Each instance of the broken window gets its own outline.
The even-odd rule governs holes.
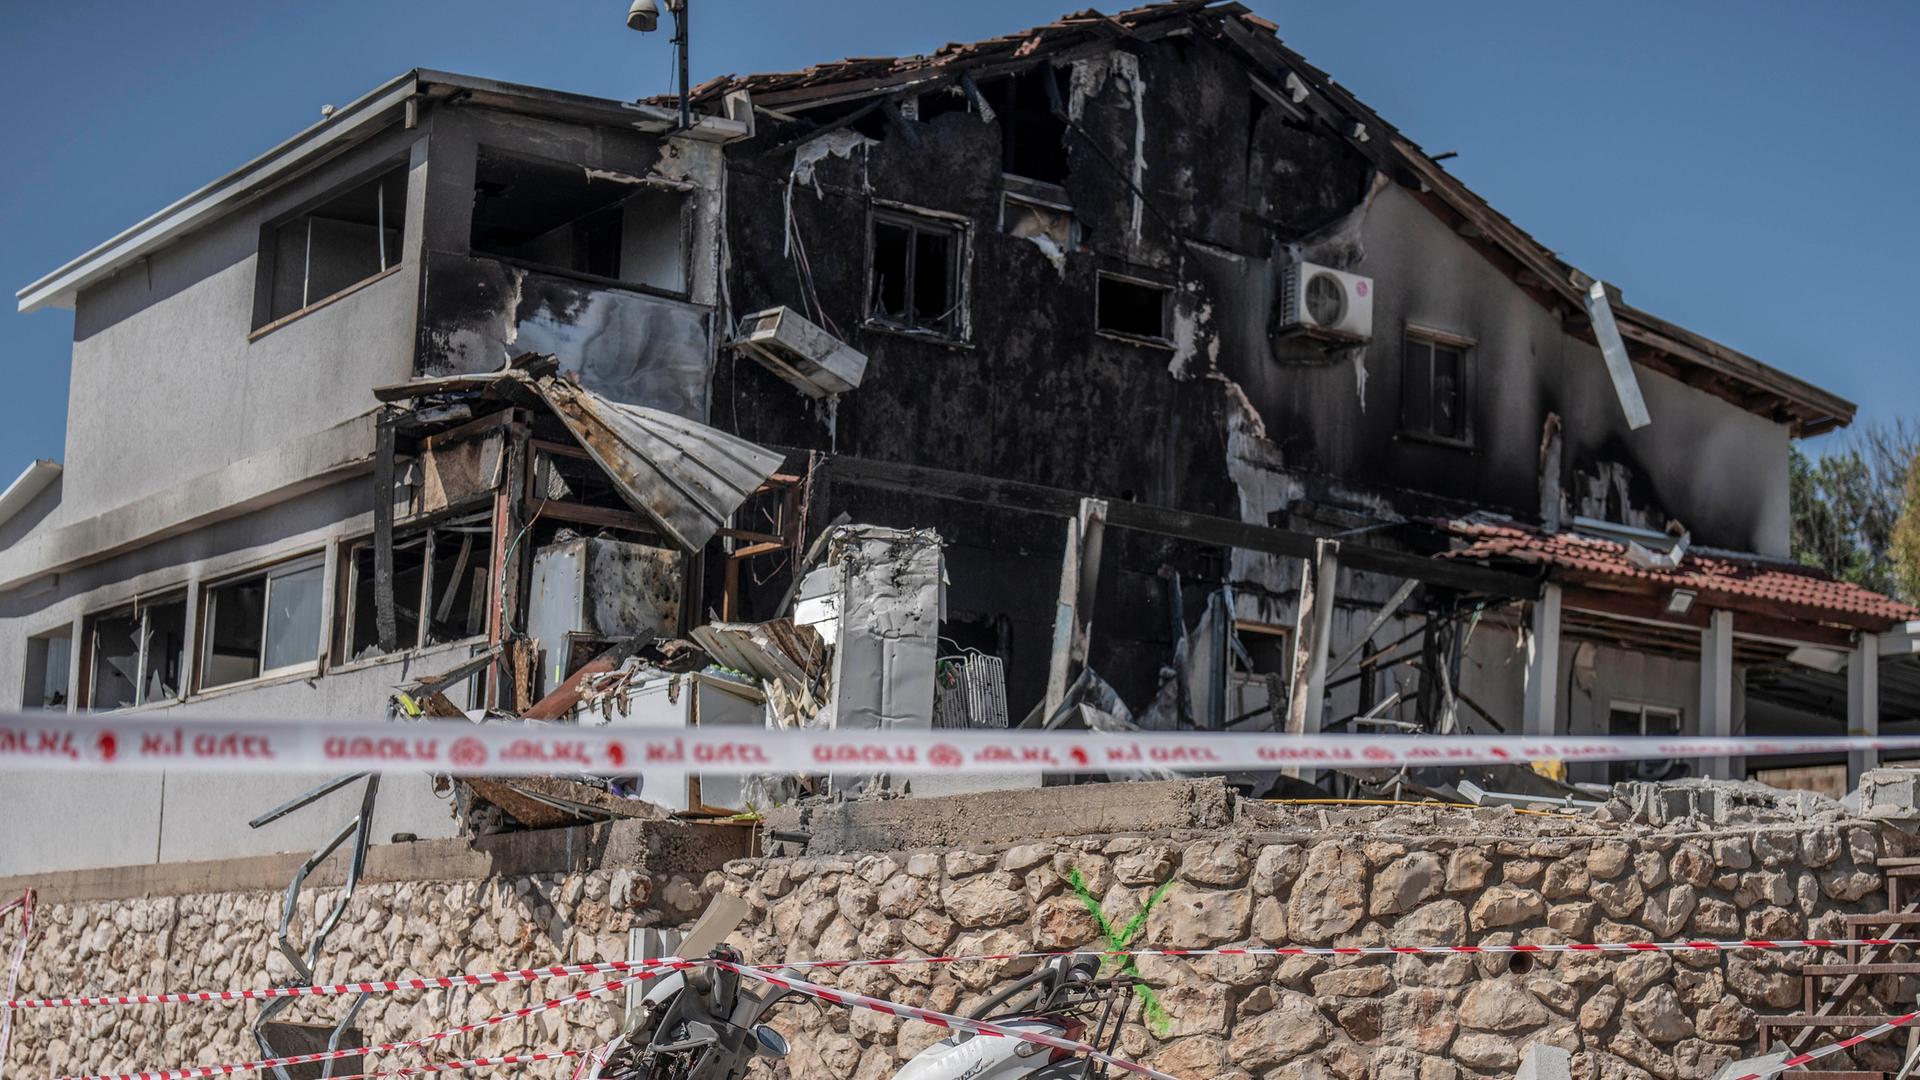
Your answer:
[[[184,691],[186,599],[183,592],[161,600],[136,602],[132,607],[90,617],[85,624],[90,658],[87,686],[87,707],[99,712],[178,698]]]
[[[1634,702],[1613,701],[1609,707],[1608,734],[1614,736],[1676,736],[1681,733],[1682,713],[1678,708]],[[1676,763],[1669,760],[1655,761],[1612,762],[1609,767],[1609,780],[1615,782],[1636,779],[1664,779]],[[1649,766],[1658,772],[1648,773]]]
[[[203,656],[199,683],[203,690],[316,665],[319,651],[324,566],[317,556],[277,566],[266,572],[209,587],[203,607]]]
[[[1013,175],[1003,175],[1004,190],[1001,207],[1001,229],[1007,235],[1034,240],[1059,267],[1061,254],[1080,249],[1085,239],[1085,229],[1075,220],[1068,191],[1056,184],[1039,182]]]
[[[1060,85],[1061,73],[1047,62],[1019,74],[983,84],[981,90],[1001,125],[1003,172],[1030,179],[1057,184],[1065,182],[1069,165],[1066,144],[1068,129],[1063,117],[1065,96]]]
[[[65,709],[68,704],[72,638],[70,628],[61,629],[28,638],[22,706],[29,709]]]
[[[675,294],[687,292],[687,191],[661,181],[482,147],[477,158],[470,246],[472,252]]]
[[[402,166],[361,183],[315,207],[263,229],[260,279],[255,326],[260,327],[333,297],[399,264],[406,198],[407,172]]]
[[[1170,344],[1169,319],[1172,291],[1169,287],[1101,271],[1098,280],[1096,303],[1096,328],[1103,333],[1159,344]]]
[[[1465,339],[1409,332],[1404,341],[1401,387],[1401,428],[1407,433],[1450,442],[1465,443],[1470,441],[1468,422],[1468,366],[1471,343]]]
[[[887,212],[874,214],[871,227],[871,290],[869,319],[889,326],[958,337],[960,324],[962,234],[958,225],[907,214]]]
[[[489,566],[492,558],[490,512],[480,512],[414,530],[395,531],[393,589],[398,648],[403,651],[478,637],[486,634]],[[378,630],[374,544],[370,539],[351,547],[346,558],[348,572],[344,654],[352,660],[381,654]]]

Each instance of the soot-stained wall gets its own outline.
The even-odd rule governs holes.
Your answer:
[[[431,163],[416,367],[422,376],[492,369],[521,352],[551,353],[588,387],[619,401],[642,404],[705,421],[718,244],[715,232],[722,192],[718,146],[691,140],[662,140],[632,132],[532,118],[496,110],[445,106],[431,116]],[[473,251],[475,201],[480,154],[497,153],[549,163],[558,171],[577,170],[587,185],[619,193],[679,190],[687,201],[679,240],[684,259],[685,291],[676,296]],[[575,193],[560,189],[545,194],[525,177],[515,179],[526,191],[493,191],[534,205],[566,199]]]
[[[1174,38],[1054,64],[1064,125],[1065,167],[1057,195],[1071,206],[1079,242],[1066,252],[1003,228],[1004,175],[1004,127],[1045,128],[1013,115],[1021,97],[982,80],[992,116],[955,87],[926,91],[895,120],[875,110],[850,127],[806,138],[811,128],[763,117],[757,138],[728,148],[728,301],[736,314],[784,304],[817,320],[870,357],[865,382],[830,408],[807,400],[744,355],[715,369],[712,420],[756,441],[1048,485],[1263,523],[1283,519],[1293,499],[1339,495],[1378,511],[1414,513],[1479,505],[1528,517],[1538,509],[1538,439],[1548,409],[1569,419],[1568,472],[1619,458],[1647,482],[1635,489],[1696,529],[1698,542],[1767,550],[1772,539],[1771,456],[1784,460],[1785,432],[1699,393],[1651,391],[1658,430],[1623,439],[1611,433],[1600,359],[1406,194],[1384,182],[1343,138],[1260,98],[1239,61],[1203,40]],[[1045,673],[1064,526],[1056,519],[834,485],[830,507],[865,522],[937,528],[949,544],[949,634],[961,643],[1009,654],[1010,695],[1017,712],[1038,696]],[[1228,565],[1253,582],[1263,617],[1284,622],[1288,574],[1254,573],[1194,546],[1110,532],[1097,607],[1092,664],[1137,705],[1150,694],[1172,650],[1166,564],[1185,574],[1188,623]],[[868,321],[872,214],[878,209],[960,222],[965,248],[960,341],[884,328]],[[1410,319],[1485,341],[1474,363],[1473,447],[1441,446],[1400,437],[1398,399],[1400,336]],[[1377,277],[1374,343],[1354,355],[1269,340],[1277,274],[1292,245],[1312,257]],[[1101,333],[1095,301],[1102,270],[1173,287],[1164,345]],[[1688,471],[1725,466],[1727,455],[1756,457],[1751,492],[1709,496]],[[1705,462],[1674,451],[1683,435],[1717,447]]]

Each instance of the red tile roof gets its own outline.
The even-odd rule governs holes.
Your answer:
[[[1629,561],[1625,544],[1574,532],[1549,533],[1520,523],[1473,518],[1448,521],[1443,525],[1462,544],[1441,556],[1482,561],[1504,560],[1554,568],[1554,577],[1642,593],[1679,589],[1694,590],[1704,602],[1736,609],[1756,602],[1787,608],[1795,616],[1875,629],[1920,618],[1919,608],[1848,582],[1841,581],[1818,569],[1754,557],[1689,553],[1674,570],[1645,569]]]

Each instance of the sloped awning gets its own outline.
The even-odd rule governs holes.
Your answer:
[[[532,380],[531,385],[618,488],[624,500],[658,529],[666,540],[685,551],[698,552],[747,498],[778,471],[784,457],[720,430],[660,410],[613,402],[556,375]]]
[[[1634,564],[1624,543],[1574,531],[1551,532],[1509,520],[1466,518],[1441,523],[1457,544],[1441,557],[1496,564],[1509,563],[1548,567],[1556,580],[1622,593],[1662,593],[1678,589],[1696,593],[1706,605],[1774,614],[1797,620],[1880,632],[1920,617],[1920,610],[1899,600],[1833,577],[1818,569],[1753,555],[1690,550],[1672,568],[1651,568]]]

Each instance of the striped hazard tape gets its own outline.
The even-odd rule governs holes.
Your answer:
[[[819,970],[906,965],[952,965],[1076,957],[1397,957],[1401,955],[1504,955],[1508,953],[1696,953],[1750,949],[1839,949],[1920,944],[1920,938],[1751,938],[1737,942],[1558,942],[1552,944],[1454,945],[1243,945],[1205,949],[1056,949],[1026,953],[969,953],[931,957],[861,957],[773,963],[767,969]],[[268,1001],[277,997],[330,997],[347,994],[395,994],[409,990],[448,990],[596,974],[632,974],[649,979],[661,969],[685,969],[719,962],[697,957],[662,957],[640,961],[618,961],[443,974],[429,978],[394,978],[364,982],[328,982],[311,986],[260,986],[238,990],[193,990],[99,995],[95,997],[29,997],[0,1002],[0,1009],[73,1009],[103,1005],[173,1005],[206,1001]]]
[[[664,973],[655,971],[632,974],[595,987],[548,1000],[542,1003],[508,1011],[478,1021],[407,1040],[328,1050],[251,1061],[129,1073],[66,1077],[60,1080],[186,1080],[268,1070],[287,1066],[320,1062],[377,1053],[386,1053],[428,1046],[441,1041],[557,1009],[567,1008],[604,995],[628,985]]]
[[[917,1020],[945,1029],[972,1033],[981,1036],[1013,1039],[1088,1057],[1124,1071],[1165,1080],[1181,1080],[1149,1067],[1109,1054],[1091,1044],[1024,1028],[972,1019],[826,987],[795,977],[781,975],[768,970],[716,959],[717,967],[785,989],[847,1008],[863,1009],[903,1019]]]
[[[1783,1060],[1761,1071],[1728,1078],[1725,1080],[1761,1080],[1840,1052],[1908,1026],[1920,1019],[1920,1011],[1896,1017],[1853,1036]]]
[[[1250,946],[1197,949],[1087,949],[985,954],[784,960],[767,967],[794,970],[815,970],[876,966],[947,964],[1078,957],[1335,956],[1685,952],[1867,947],[1920,946],[1920,938],[1825,938],[1611,942],[1522,943],[1467,945],[1297,946]],[[5,1000],[0,1007],[9,1010],[239,1001],[439,990],[583,976],[636,974],[643,979],[663,968],[677,969],[716,962],[705,958],[664,957],[655,959],[572,964],[403,979],[316,985]]]
[[[184,719],[167,714],[109,715],[0,713],[0,767],[9,770],[83,770],[269,773],[360,772],[429,772],[460,775],[517,776],[587,771],[618,776],[657,768],[713,775],[855,771],[915,775],[1023,771],[1098,773],[1151,766],[1196,772],[1267,771],[1289,766],[1368,768],[1541,762],[1583,762],[1920,750],[1920,735],[1702,738],[1655,736],[1447,736],[1201,732],[998,731],[989,729],[875,730],[654,729],[434,721],[401,724],[344,720]]]

